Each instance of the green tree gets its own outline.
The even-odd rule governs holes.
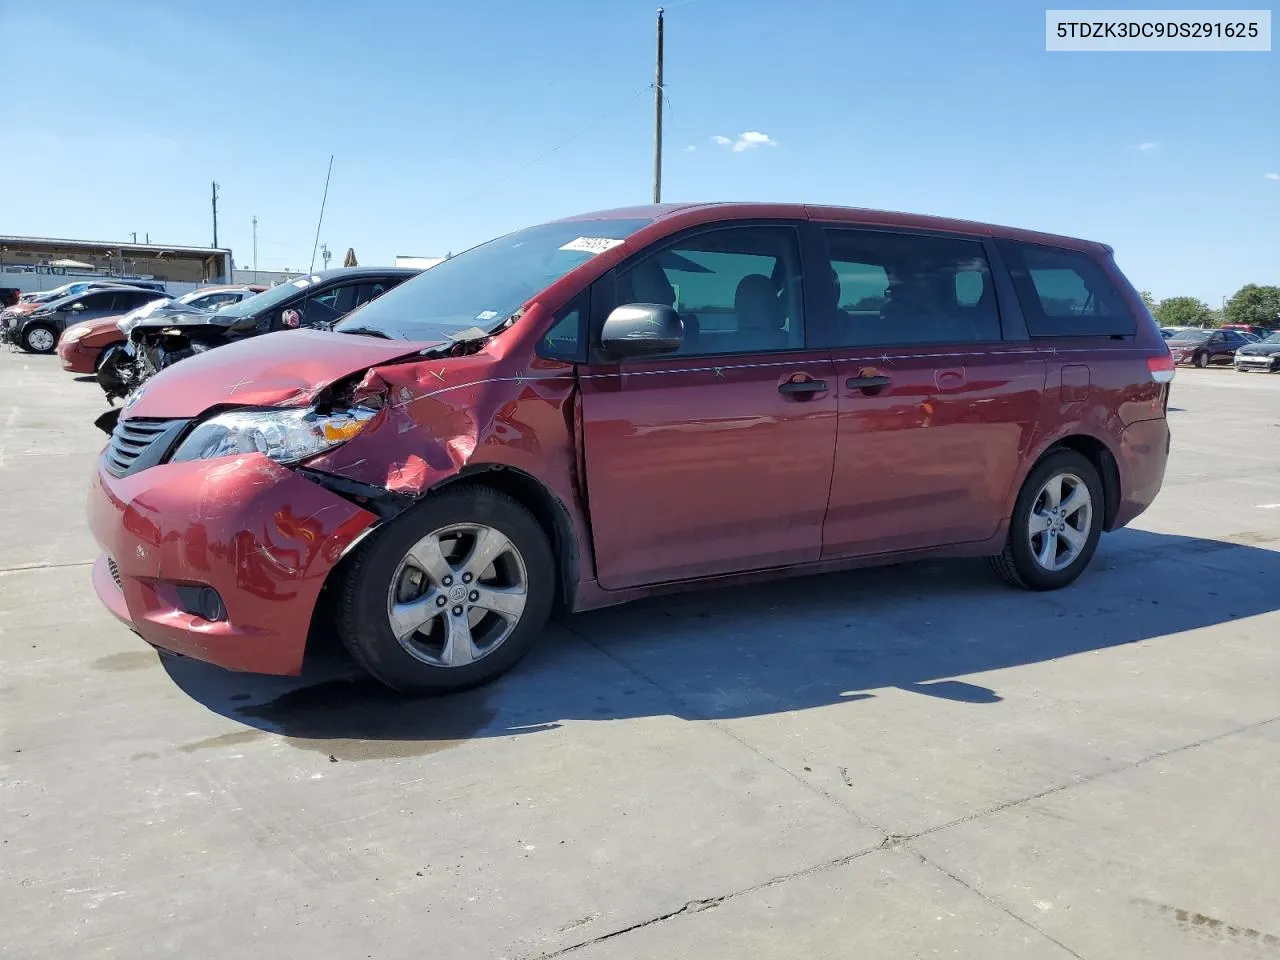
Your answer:
[[[1154,314],[1157,304],[1150,291],[1146,290],[1141,290],[1140,295],[1141,299],[1148,309],[1150,311]]]
[[[1204,326],[1212,322],[1212,313],[1207,304],[1197,298],[1185,296],[1167,298],[1160,301],[1153,312],[1160,324],[1166,326]]]
[[[1251,324],[1273,327],[1280,321],[1280,287],[1246,284],[1227,301],[1223,313],[1225,322]]]

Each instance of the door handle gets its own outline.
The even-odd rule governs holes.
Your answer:
[[[810,395],[826,391],[828,388],[825,380],[814,379],[813,380],[787,381],[779,384],[778,391],[784,395]]]
[[[846,382],[846,388],[860,390],[868,394],[877,393],[891,384],[891,377],[876,375],[878,376],[864,376],[849,378]]]

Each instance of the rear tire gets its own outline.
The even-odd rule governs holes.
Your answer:
[[[546,537],[531,513],[508,495],[484,486],[460,486],[435,494],[394,521],[360,548],[339,586],[337,631],[357,663],[385,685],[408,695],[449,693],[489,682],[513,667],[535,645],[549,617],[556,590],[555,561]]]
[[[1009,584],[1022,588],[1041,591],[1059,589],[1073,582],[1087,567],[1096,550],[1103,524],[1104,493],[1098,472],[1089,459],[1074,450],[1058,449],[1045,455],[1029,474],[1016,501],[1004,552],[989,559],[993,567]],[[1052,504],[1052,491],[1056,483],[1059,504]]]
[[[49,324],[41,323],[31,323],[24,328],[19,339],[19,344],[24,351],[36,354],[48,354],[53,352],[57,345],[58,339],[58,331]]]

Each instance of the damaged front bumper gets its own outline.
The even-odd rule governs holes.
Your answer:
[[[257,454],[216,460],[162,464],[117,479],[99,463],[89,494],[88,515],[91,531],[104,553],[94,566],[93,581],[97,594],[110,611],[153,646],[238,671],[288,675],[299,673],[314,610],[324,582],[344,553],[378,522],[378,516],[295,472]]]

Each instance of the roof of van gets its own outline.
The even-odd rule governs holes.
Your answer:
[[[1079,249],[1111,249],[1107,244],[1060,235],[974,221],[909,213],[840,206],[787,203],[728,203],[668,203],[609,209],[562,218],[568,220],[615,219],[645,219],[655,221],[678,220],[680,228],[725,219],[776,218],[805,219],[877,227],[891,227],[1016,240]]]

